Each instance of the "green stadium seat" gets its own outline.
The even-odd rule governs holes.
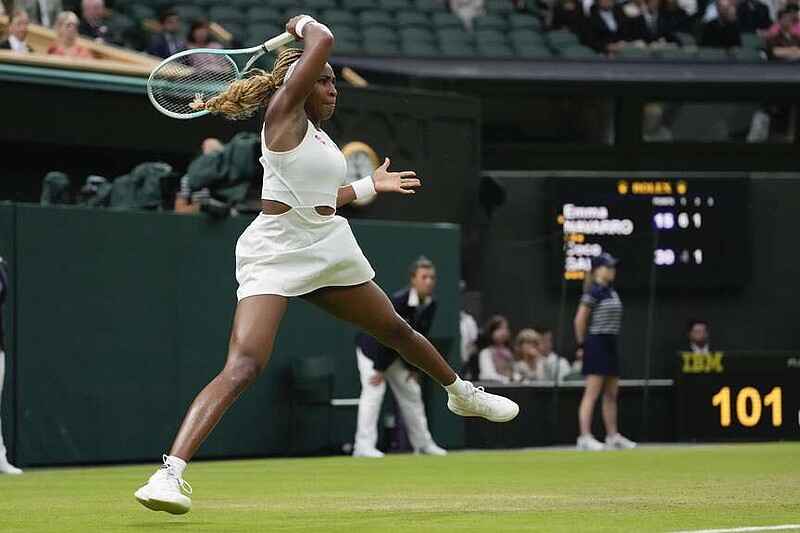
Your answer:
[[[354,14],[349,10],[335,9],[327,9],[322,14],[321,20],[325,24],[333,28],[337,28],[343,26],[347,26],[354,27],[358,25],[358,20]]]
[[[362,37],[360,30],[354,27],[348,26],[336,26],[331,28],[337,41],[340,40],[345,40],[360,41]]]
[[[396,14],[396,23],[398,27],[420,27],[429,28],[431,25],[430,17],[425,13],[413,11],[401,11]]]
[[[304,0],[304,8],[318,12],[327,9],[334,9],[338,7],[335,0]]]
[[[514,10],[513,3],[509,0],[487,0],[485,3],[485,9],[487,13],[500,14],[511,14]]]
[[[294,8],[297,12],[301,12],[299,2],[295,0],[270,0],[267,2],[263,2],[270,7],[276,9],[285,10],[289,8]]]
[[[664,61],[672,61],[677,62],[694,60],[696,53],[696,49],[692,47],[666,47],[664,48],[659,48],[653,51],[653,59]]]
[[[674,35],[679,39],[683,46],[692,45],[696,44],[696,40],[694,35],[690,33],[686,32],[678,32]]]
[[[404,42],[413,42],[432,43],[436,42],[436,36],[432,31],[421,28],[411,27],[413,28],[403,28],[399,30],[400,39]]]
[[[375,4],[374,0],[341,0],[341,7],[348,10],[353,11],[359,11],[370,10],[375,8]]]
[[[472,33],[468,32],[463,28],[445,28],[437,30],[436,33],[437,37],[441,43],[470,43],[474,40],[474,36]]]
[[[446,57],[455,58],[463,58],[476,57],[477,53],[474,47],[467,42],[461,42],[456,41],[452,42],[443,42],[440,44],[441,54]]]
[[[369,42],[365,41],[363,45],[363,50],[367,55],[378,56],[400,56],[400,48],[396,42],[386,41],[379,41]]]
[[[362,48],[360,44],[356,41],[352,40],[341,40],[337,39],[333,51],[334,55],[358,55],[362,53]]]
[[[243,24],[231,21],[227,21],[224,23],[219,23],[224,29],[232,34],[235,38],[240,39],[246,37],[247,33],[245,25]],[[274,34],[269,37],[276,35]]]
[[[541,42],[514,43],[514,49],[517,55],[522,58],[528,59],[549,58],[553,55],[550,49]]]
[[[623,59],[645,59],[649,60],[653,58],[654,54],[647,48],[638,47],[634,46],[626,46],[617,51],[616,56]]]
[[[479,42],[477,47],[478,53],[481,57],[492,58],[513,58],[515,55],[514,51],[507,45],[493,43],[485,44]]]
[[[499,44],[506,45],[508,42],[507,36],[502,32],[497,30],[490,29],[486,30],[478,30],[474,32],[475,40],[478,45],[487,44]]]
[[[447,6],[445,0],[416,0],[415,5],[416,10],[422,12],[430,13],[441,12],[447,11]]]
[[[570,59],[591,59],[595,60],[604,58],[605,57],[597,53],[592,49],[579,44],[572,44],[558,50],[557,52],[560,57]]]
[[[540,29],[542,26],[541,20],[533,15],[517,13],[515,13],[508,16],[509,26],[513,29],[529,28],[534,29]]]
[[[432,18],[433,25],[440,28],[451,27],[464,27],[462,20],[455,15],[451,13],[445,12],[436,12],[438,13],[433,13]]]
[[[731,56],[727,50],[722,48],[700,47],[698,49],[696,59],[700,61],[717,62],[726,62],[731,60]]]
[[[268,39],[281,33],[284,31],[284,27],[276,24],[260,22],[247,25],[246,33],[247,37],[245,42],[253,46],[254,46],[264,42]]]
[[[230,6],[241,10],[245,12],[253,7],[259,7],[263,6],[263,1],[255,0],[230,0]]]
[[[551,31],[545,34],[544,35],[545,41],[553,48],[557,50],[562,48],[579,44],[579,39],[575,34],[568,30],[559,30],[555,31]]]
[[[429,42],[409,41],[403,41],[401,48],[403,55],[413,57],[435,57],[441,54],[439,50],[434,44]]]
[[[404,10],[408,10],[412,8],[412,6],[409,0],[379,0],[378,3],[381,9],[395,11]]]
[[[268,7],[252,7],[247,12],[246,16],[248,23],[268,22],[273,23],[285,23],[279,11]]]
[[[299,6],[295,6],[284,9],[283,14],[284,21],[288,21],[290,19],[294,17],[302,14],[306,14],[315,18],[320,18],[317,13],[313,10]]]
[[[368,11],[363,11],[359,16],[360,24],[365,28],[373,25],[394,26],[394,21],[388,12],[377,10],[370,10]]]
[[[224,26],[228,23],[243,23],[246,19],[243,12],[235,8],[227,6],[214,6],[209,11],[208,16],[210,20],[220,23]]]
[[[192,4],[203,8],[207,10],[211,7],[218,4],[220,0],[193,0]],[[168,6],[171,4],[167,1],[158,0],[154,5],[159,5]]]
[[[156,10],[146,4],[136,4],[131,4],[127,6],[127,12],[133,17],[138,20],[155,19],[157,18]]]
[[[476,30],[493,29],[505,31],[508,26],[508,20],[505,16],[493,14],[488,14],[474,18],[474,27]]]
[[[194,5],[183,4],[175,6],[174,8],[184,23],[188,25],[192,21],[204,18],[206,17],[206,11],[202,8]],[[155,18],[158,18],[157,13]]]
[[[761,50],[754,48],[737,48],[732,50],[733,56],[737,61],[742,62],[760,62],[765,60],[764,54]]]
[[[755,49],[760,49],[764,48],[764,42],[760,36],[756,34],[750,33],[741,33],[742,48]]]
[[[516,46],[528,44],[534,44],[539,45],[543,43],[543,34],[539,32],[529,29],[517,29],[519,30],[514,30],[508,33],[509,40]]]
[[[362,29],[363,41],[366,47],[372,42],[391,42],[396,43],[399,39],[398,34],[393,29],[382,26],[376,26],[372,27],[367,27]]]

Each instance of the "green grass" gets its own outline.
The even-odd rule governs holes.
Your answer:
[[[463,532],[470,531],[665,531],[800,523],[800,443],[691,447],[648,447],[626,452],[581,453],[564,450],[453,453],[443,458],[396,455],[381,460],[353,459],[348,457],[207,462],[192,463],[186,477],[194,486],[194,510],[180,518],[144,509],[131,495],[153,470],[153,466],[32,470],[20,477],[0,476],[0,532],[66,532],[209,531],[371,531],[380,532],[431,531]]]

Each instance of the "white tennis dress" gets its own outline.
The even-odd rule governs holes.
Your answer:
[[[356,242],[346,218],[336,215],[320,215],[314,206],[329,206],[335,209],[338,188],[344,181],[347,169],[346,158],[325,132],[316,128],[308,120],[307,132],[298,146],[286,152],[274,152],[267,149],[263,127],[261,132],[262,156],[260,160],[264,168],[262,198],[279,201],[292,207],[286,213],[275,215],[260,214],[243,232],[236,245],[236,277],[239,284],[237,295],[239,300],[255,295],[274,294],[289,297],[303,295],[323,287],[356,285],[371,280],[376,274]]]

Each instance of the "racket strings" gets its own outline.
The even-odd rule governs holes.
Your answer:
[[[175,114],[189,116],[203,111],[208,100],[222,93],[235,81],[239,78],[239,71],[235,62],[228,55],[197,52],[166,62],[152,75],[149,85],[152,98],[164,109]]]

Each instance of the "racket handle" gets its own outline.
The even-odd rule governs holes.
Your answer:
[[[284,46],[294,41],[295,37],[291,34],[285,31],[284,33],[272,38],[265,42],[263,46],[269,51],[272,51],[282,46]]]

